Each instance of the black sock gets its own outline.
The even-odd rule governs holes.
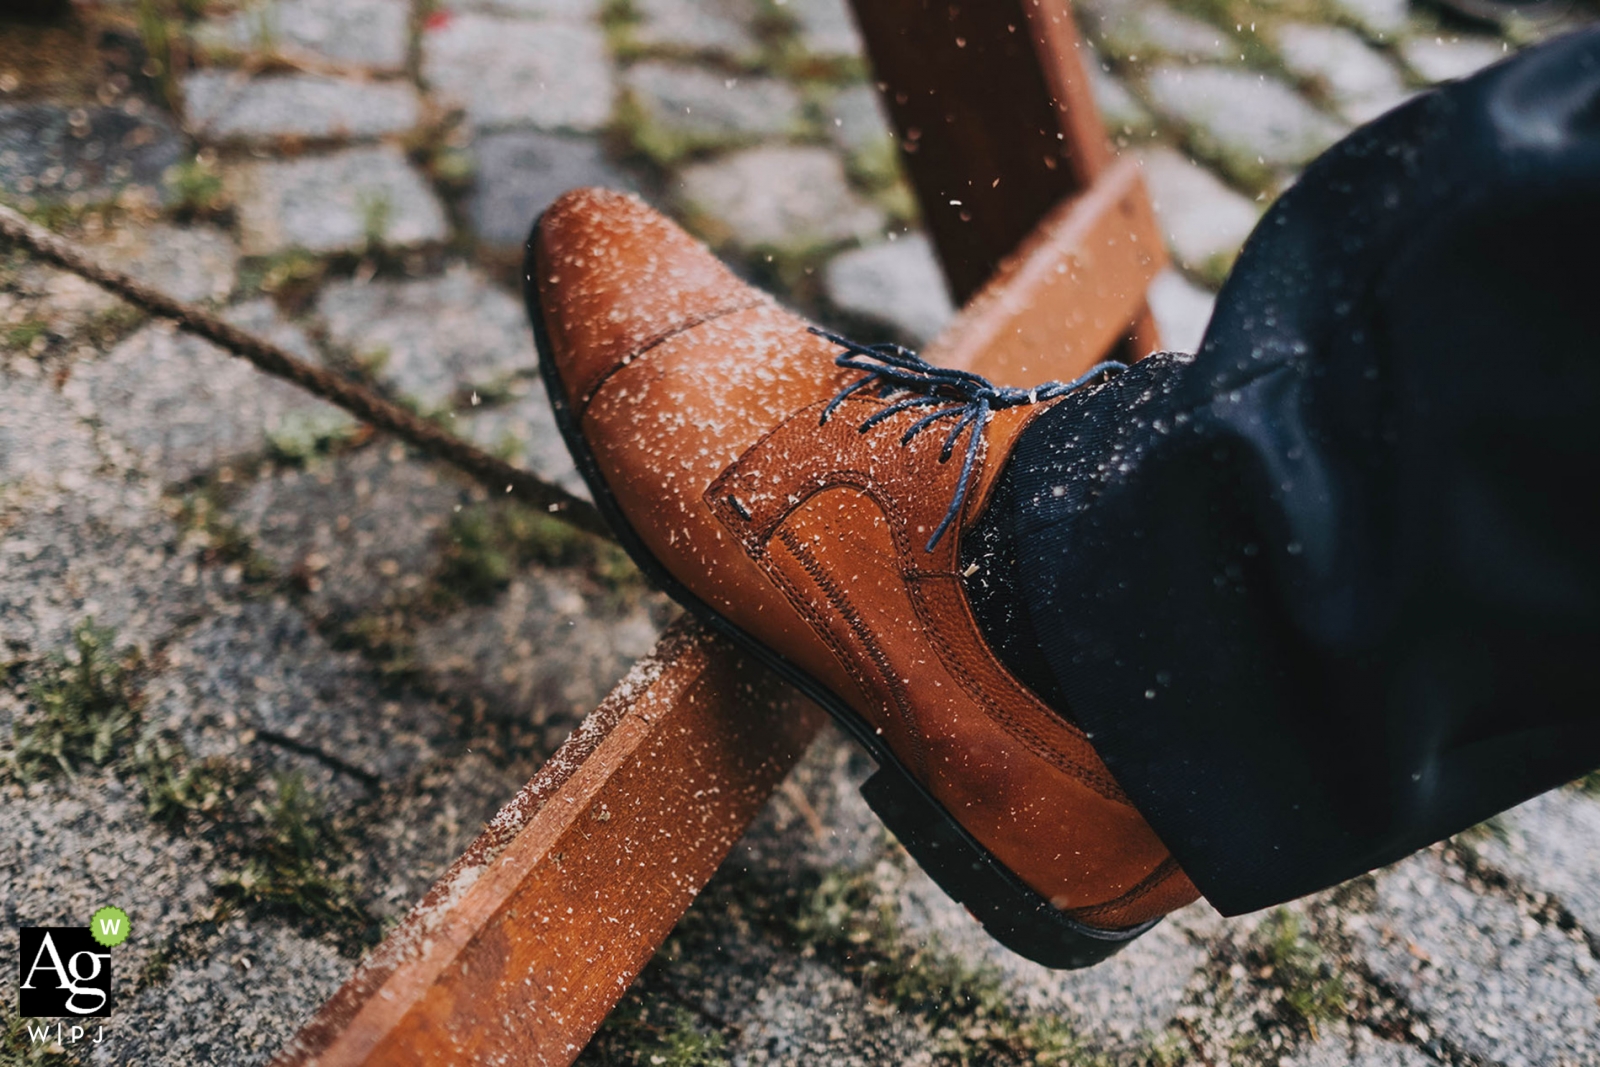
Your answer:
[[[963,536],[961,555],[964,588],[978,624],[979,630],[1002,664],[1057,712],[1070,719],[1067,702],[1054,673],[1042,654],[1028,610],[1019,593],[1027,576],[1019,575],[1014,530],[1016,498],[1010,464],[1002,473],[985,511]]]

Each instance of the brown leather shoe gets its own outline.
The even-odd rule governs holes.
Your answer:
[[[931,367],[891,346],[841,347],[739,280],[688,235],[633,197],[582,189],[558,200],[533,227],[525,270],[527,300],[557,420],[597,502],[640,567],[667,590],[815,699],[870,751],[880,768],[862,789],[869,802],[926,870],[1009,948],[1052,967],[1084,966],[1106,957],[1198,893],[1073,724],[1044,704],[1001,665],[981,636],[965,597],[959,563],[962,531],[978,516],[1020,431],[1068,386],[1048,387],[1039,398]]]

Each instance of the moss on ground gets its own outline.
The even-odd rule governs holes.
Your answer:
[[[363,435],[363,427],[341,411],[318,407],[290,411],[267,431],[268,444],[274,458],[283,463],[302,466],[316,457],[333,452]]]
[[[1279,908],[1257,929],[1254,951],[1264,964],[1259,973],[1283,990],[1283,1004],[1315,1035],[1317,1023],[1344,1017],[1349,993],[1345,978],[1332,958],[1308,933],[1305,921],[1298,913],[1287,908]]]
[[[157,735],[140,739],[141,750],[135,761],[140,783],[144,790],[147,813],[153,820],[175,831],[181,830],[191,817],[212,818],[239,806],[241,795],[254,784],[253,776],[231,761],[218,757],[197,759],[182,745],[171,738]]]
[[[203,151],[195,156],[169,167],[162,178],[169,194],[168,213],[178,221],[212,220],[224,218],[228,209],[222,178],[213,153]]]
[[[239,292],[244,295],[263,294],[273,297],[279,305],[288,308],[306,306],[314,297],[329,269],[329,261],[302,249],[292,248],[264,257],[245,258],[240,264]]]
[[[196,758],[176,735],[144,720],[140,681],[144,665],[136,652],[118,647],[115,633],[86,619],[73,628],[73,647],[36,665],[11,668],[27,710],[16,723],[10,751],[4,754],[6,773],[23,783],[100,766],[139,786],[150,818],[174,833],[200,833],[216,844],[221,864],[233,868],[216,887],[221,905],[290,915],[318,934],[330,934],[348,952],[370,944],[379,925],[357,902],[355,887],[335,875],[332,858],[347,854],[343,836],[298,774],[266,778],[246,765],[223,758]]]
[[[897,906],[883,894],[870,871],[830,871],[800,899],[790,918],[791,935],[804,947],[824,957],[871,993],[920,1018],[936,1036],[935,1058],[942,1063],[1035,1064],[1044,1067],[1068,1063],[1085,1067],[1101,1062],[1064,1021],[1048,1015],[1027,1015],[1015,1008],[1006,994],[997,968],[973,965],[943,949],[935,938],[915,945],[902,936]]]
[[[46,1026],[53,1035],[55,1028],[55,1020],[29,1019],[11,1015],[9,1005],[6,1014],[0,1016],[0,1067],[56,1067],[75,1063],[79,1061],[52,1041],[34,1043],[27,1030],[30,1024],[36,1029]]]
[[[610,591],[619,593],[643,588],[643,578],[620,547],[583,532],[539,510],[510,501],[497,501],[465,507],[452,516],[436,586],[444,596],[482,603],[507,586],[516,572],[529,565],[584,568],[595,580]]]
[[[249,537],[228,518],[223,500],[225,486],[213,481],[203,485],[188,494],[178,503],[175,518],[179,525],[202,542],[200,561],[207,564],[239,566],[241,580],[249,586],[272,581],[277,575],[277,569],[270,560],[258,552]]]
[[[642,157],[643,161],[664,171],[691,159],[722,151],[761,143],[763,138],[758,134],[676,128],[654,119],[631,91],[624,91],[615,107],[609,133],[610,140],[628,157]]]
[[[255,789],[256,796],[239,824],[241,869],[224,877],[217,888],[221,899],[250,906],[254,911],[287,914],[305,920],[320,932],[331,933],[347,951],[376,941],[377,923],[356,900],[355,887],[334,873],[332,858],[346,853],[342,843],[343,834],[334,826],[299,774],[278,775]]]
[[[611,1013],[580,1059],[581,1063],[603,1063],[620,1067],[724,1067],[726,1039],[719,1030],[709,1026],[690,1009],[669,999],[643,997],[631,990]]]
[[[11,773],[22,782],[59,773],[70,775],[89,766],[104,766],[116,759],[134,738],[140,725],[139,700],[134,679],[139,660],[136,653],[116,651],[114,631],[96,626],[90,618],[73,627],[71,650],[53,655],[24,679],[23,690],[35,713],[17,722],[8,762]]]

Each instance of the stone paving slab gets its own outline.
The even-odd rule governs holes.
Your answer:
[[[228,515],[251,540],[254,550],[306,592],[303,607],[315,617],[350,621],[412,599],[438,567],[446,529],[457,507],[469,505],[483,494],[448,469],[410,457],[402,445],[380,441],[366,447],[327,458],[304,469],[289,467],[274,470],[250,485],[230,507]]]
[[[248,255],[266,255],[295,248],[318,252],[361,251],[371,242],[395,248],[442,241],[447,236],[447,222],[437,196],[396,147],[384,145],[348,149],[328,155],[245,163],[230,171],[225,187],[237,207],[242,249]]]
[[[794,21],[800,46],[812,56],[858,58],[864,51],[864,44],[847,0],[772,0],[775,6]]]
[[[181,621],[203,611],[218,586],[238,582],[238,576],[203,572],[198,568],[199,545],[187,543],[152,482],[91,473],[81,482],[68,482],[60,492],[28,494],[5,502],[0,515],[0,642],[11,656],[40,656],[67,646],[72,628],[86,617],[116,630],[122,642],[148,649]]]
[[[791,249],[830,244],[871,235],[883,227],[883,214],[851,190],[838,156],[817,146],[752,148],[712,162],[694,164],[681,171],[683,203],[708,221],[709,228],[722,231],[735,243],[746,248],[767,247]]]
[[[1391,41],[1403,34],[1408,25],[1410,4],[1407,0],[1330,0],[1332,9],[1338,16],[1359,28],[1369,36],[1380,42]]]
[[[164,650],[169,669],[149,686],[147,716],[180,729],[186,745],[199,756],[237,756],[259,733],[269,732],[326,754],[381,780],[392,782],[435,755],[451,725],[438,706],[418,694],[384,693],[384,682],[357,652],[334,650],[283,597],[254,600],[211,615]]]
[[[1213,25],[1160,3],[1147,3],[1136,0],[1088,0],[1077,5],[1080,22],[1108,55],[1130,61],[1165,56],[1189,60],[1230,60],[1238,54],[1229,35]]]
[[[543,381],[518,377],[505,388],[510,398],[502,403],[456,412],[450,426],[452,431],[488,450],[524,467],[577,495],[589,499],[589,491],[574,462],[556,424]]]
[[[1155,928],[1103,963],[1081,971],[1056,971],[1037,965],[1005,949],[987,935],[979,924],[919,869],[909,870],[897,896],[907,937],[915,941],[932,941],[978,970],[989,967],[999,973],[1004,990],[1024,1012],[1044,1014],[1068,1023],[1090,1046],[1105,1050],[1144,1046],[1172,1020],[1192,980],[1207,961],[1207,952],[1184,932],[1183,917],[1176,916]],[[1202,903],[1191,907],[1211,911]]]
[[[845,252],[831,260],[826,269],[824,283],[831,304],[847,314],[888,327],[912,345],[923,345],[935,338],[956,312],[930,241],[919,233]]]
[[[5,344],[0,344],[0,368],[9,374],[31,378],[47,377],[55,368],[52,350],[72,345],[79,337],[111,318],[122,320],[119,329],[137,322],[137,316],[119,314],[118,301],[93,283],[38,263],[30,263],[18,256],[0,268],[0,319],[6,326]]]
[[[277,138],[337,139],[374,137],[402,132],[417,125],[421,116],[421,100],[413,85],[398,81],[350,81],[312,74],[295,74],[254,77],[234,70],[210,69],[190,73],[181,82],[185,113],[190,127],[201,139],[215,142],[268,140]]]
[[[1380,872],[1376,881],[1376,904],[1371,914],[1346,916],[1364,962],[1377,977],[1393,986],[1424,1017],[1427,1028],[1470,1054],[1511,1067],[1600,1064],[1600,1046],[1593,1038],[1600,1030],[1600,968],[1581,937],[1541,923],[1511,901],[1468,884],[1464,876],[1431,853],[1422,853]]]
[[[1280,1061],[1279,1067],[1435,1067],[1439,1062],[1413,1046],[1380,1039],[1363,1027],[1348,1027],[1344,1033],[1329,1033],[1307,1047]]]
[[[204,1067],[215,1064],[258,1064],[266,1062],[294,1032],[345,980],[354,963],[323,942],[301,935],[279,921],[235,918],[200,943],[191,958],[174,965],[165,981],[142,991],[119,1004],[104,1043],[87,1060],[94,1064],[136,1063],[150,1067]]]
[[[1300,77],[1314,80],[1324,87],[1341,115],[1353,123],[1362,123],[1373,119],[1396,106],[1408,96],[1399,73],[1391,63],[1350,31],[1335,27],[1295,23],[1279,27],[1276,35],[1281,57],[1290,72]]]
[[[1399,50],[1407,65],[1427,82],[1436,83],[1464,78],[1507,57],[1509,53],[1501,42],[1493,38],[1449,35],[1415,37],[1402,43]]]
[[[615,94],[614,77],[606,58],[604,37],[596,26],[558,21],[532,21],[468,14],[450,17],[427,29],[423,43],[422,76],[445,104],[463,107],[471,124],[487,128],[525,125],[548,130],[595,131],[609,119]]]
[[[8,782],[0,805],[6,813],[6,846],[0,853],[0,952],[9,960],[17,954],[20,925],[84,926],[97,909],[113,901],[125,909],[140,935],[118,949],[114,961],[119,991],[126,991],[163,943],[208,907],[214,852],[206,842],[167,833],[149,822],[141,795],[111,774],[96,769],[74,778],[50,778],[25,787]]]
[[[537,361],[530,327],[520,301],[465,267],[457,267],[436,278],[408,281],[333,282],[324,290],[315,308],[331,343],[345,350],[392,390],[430,412],[447,408],[453,399],[477,387],[485,389],[536,369]]]
[[[264,451],[274,433],[284,428],[291,416],[326,416],[332,425],[348,422],[337,410],[292,385],[264,375],[246,362],[161,322],[152,322],[113,349],[104,359],[78,363],[63,393],[97,418],[105,447],[117,464],[147,471],[167,482],[181,482],[219,465]],[[229,310],[224,317],[233,324],[262,333],[302,358],[317,360],[302,332],[280,319],[270,302],[258,300]]]
[[[561,19],[584,23],[598,21],[603,12],[602,0],[440,0],[436,9],[449,12],[476,12],[510,16],[546,19]]]
[[[516,578],[489,603],[468,607],[436,622],[423,623],[414,635],[417,666],[432,677],[437,690],[486,701],[488,715],[537,727],[553,724],[550,739],[557,742],[604,697],[634,662],[652,649],[668,611],[656,597],[644,602],[610,595],[579,573],[563,569],[534,567]]]
[[[159,199],[163,173],[182,156],[183,146],[175,122],[135,98],[121,107],[94,106],[71,108],[48,103],[18,104],[0,103],[0,193],[40,201],[78,199],[84,203],[105,200],[128,188],[143,187],[151,200]]]
[[[700,149],[751,143],[766,139],[782,138],[799,132],[803,125],[801,94],[787,84],[774,78],[729,75],[692,66],[661,61],[644,61],[631,66],[622,76],[643,128],[638,142],[659,159],[669,160]]]
[[[593,138],[531,130],[511,130],[481,135],[473,144],[475,171],[468,210],[476,237],[490,247],[520,251],[536,217],[562,193],[578,187],[597,186],[624,191],[637,191],[636,178],[608,159],[603,147]]]
[[[149,225],[123,226],[114,231],[108,240],[94,248],[109,266],[119,269],[177,299],[192,302],[223,301],[233,292],[237,277],[238,246],[227,232],[217,227],[205,225],[180,226],[160,222]],[[111,306],[116,300],[97,289]]]
[[[4,400],[8,417],[0,425],[0,501],[13,508],[36,502],[39,496],[59,492],[70,493],[84,489],[102,462],[89,427],[77,418],[72,408],[51,385],[37,376],[27,378],[15,373],[0,375],[0,395]],[[33,363],[19,364],[34,369]]]
[[[878,150],[885,144],[893,145],[894,137],[876,88],[868,85],[857,85],[844,88],[835,93],[824,109],[829,136],[838,145],[852,154]]]
[[[341,0],[332,4],[314,0],[253,0],[227,20],[203,22],[195,33],[202,46],[253,53],[301,56],[382,71],[399,71],[405,66],[409,44],[410,4],[404,0]]]
[[[1171,148],[1161,146],[1139,153],[1144,175],[1168,247],[1182,266],[1202,271],[1218,259],[1231,260],[1255,226],[1260,214],[1259,205],[1222,183],[1214,175]]]
[[[1547,792],[1493,819],[1469,846],[1490,866],[1513,877],[1521,885],[1554,895],[1590,934],[1600,930],[1600,799],[1576,787]]]
[[[1092,57],[1086,66],[1093,97],[1108,131],[1125,136],[1148,135],[1154,131],[1154,118],[1123,81],[1113,76],[1101,64],[1097,57]]]
[[[1273,168],[1298,167],[1339,139],[1348,127],[1316,109],[1284,83],[1263,74],[1217,66],[1161,66],[1150,72],[1146,83],[1151,103],[1170,119],[1193,128],[1193,136],[1203,150],[1236,171],[1247,171],[1252,165]]]
[[[1213,293],[1196,285],[1174,270],[1164,270],[1153,280],[1147,294],[1151,312],[1155,319],[1165,348],[1185,352],[1197,352],[1214,308],[1215,298]]]
[[[751,64],[759,58],[761,47],[753,30],[760,8],[750,0],[633,0],[630,5],[635,20],[627,29],[631,47],[673,54],[709,56]]]
[[[728,1049],[729,1067],[774,1064],[825,1063],[842,1067],[892,1067],[934,1064],[933,1042],[927,1028],[864,995],[854,982],[813,960],[775,960],[755,989],[740,990],[739,1010],[727,1020],[739,1033]]]

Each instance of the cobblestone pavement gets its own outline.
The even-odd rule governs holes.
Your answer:
[[[5,252],[0,279],[0,927],[9,960],[19,924],[79,924],[103,902],[127,907],[137,933],[117,957],[119,1000],[101,1045],[65,1050],[72,1061],[190,1064],[260,1063],[318,1005],[674,614],[615,551],[486,495],[452,472],[69,277]],[[870,338],[926,342],[951,314],[842,0],[103,0],[54,25],[0,20],[0,195],[140,276],[375,386],[563,483],[577,485],[542,398],[529,333],[510,282],[529,220],[562,189],[591,182],[634,189],[687,223],[753,279],[820,320]],[[902,856],[856,795],[864,758],[828,733],[778,795],[584,1056],[588,1064],[927,1063],[1301,1064],[1305,1067],[1600,1063],[1600,798],[1576,785],[1547,795],[1428,852],[1291,907],[1225,921],[1202,905],[1183,910],[1106,965],[1052,974],[999,951]],[[1347,130],[1439,80],[1465,75],[1553,28],[1473,27],[1403,0],[1089,0],[1079,5],[1098,96],[1116,145],[1142,159],[1177,265],[1150,292],[1170,346],[1193,348],[1240,241],[1300,165]],[[57,1054],[24,1046],[9,1015],[1,1062],[52,1062]]]

